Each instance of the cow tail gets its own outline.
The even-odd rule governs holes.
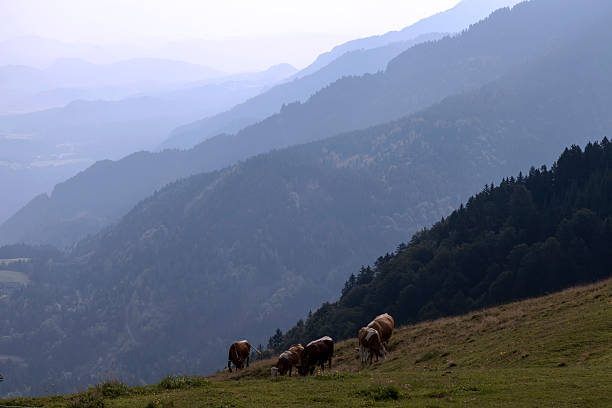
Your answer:
[[[256,353],[261,356],[262,354],[257,348],[251,345],[250,346],[251,348],[255,350]]]

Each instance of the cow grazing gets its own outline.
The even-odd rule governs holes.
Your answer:
[[[297,369],[300,375],[312,375],[318,364],[323,372],[326,361],[327,362],[331,370],[331,361],[333,356],[334,346],[333,338],[326,336],[308,343],[308,344],[304,349],[302,356],[301,366]]]
[[[281,354],[278,359],[276,367],[279,375],[284,376],[288,372],[290,377],[292,375],[292,371],[293,367],[298,365],[299,360],[297,359],[299,358],[297,354],[291,351],[287,350],[282,353]]]
[[[302,356],[304,348],[301,344],[294,344],[287,350],[280,355],[277,362],[276,367],[275,365],[277,374],[284,376],[288,371],[290,377],[292,374],[293,367],[298,368],[298,373],[301,364]]]
[[[300,344],[293,344],[289,349],[289,351],[291,351],[297,354],[298,358],[301,359],[304,349],[304,347]]]
[[[359,355],[362,364],[365,364],[369,358],[369,363],[372,364],[372,359],[375,355],[378,362],[379,355],[384,360],[386,356],[386,350],[382,342],[379,332],[375,329],[368,327],[362,327],[359,332],[358,336],[359,344]]]
[[[240,369],[244,368],[244,363],[246,360],[246,367],[249,367],[249,362],[251,349],[255,350],[261,356],[261,352],[254,347],[246,340],[242,340],[233,343],[230,347],[228,355],[228,367],[230,374],[232,371],[231,363],[233,363],[236,369]]]
[[[367,325],[368,328],[372,328],[378,331],[382,340],[383,344],[387,344],[393,332],[394,328],[394,320],[389,314],[385,313],[378,316]]]

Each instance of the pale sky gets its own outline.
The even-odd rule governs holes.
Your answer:
[[[183,40],[225,40],[229,38],[253,39],[264,37],[275,38],[282,42],[282,38],[306,38],[311,36],[310,45],[302,51],[303,59],[287,55],[293,65],[305,65],[307,61],[337,44],[350,39],[384,33],[391,30],[398,30],[428,16],[453,7],[459,0],[201,0],[0,0],[0,41],[18,36],[33,35],[72,43],[76,42],[107,45],[118,45],[159,46],[170,41]]]

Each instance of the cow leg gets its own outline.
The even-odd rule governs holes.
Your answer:
[[[249,364],[250,356],[247,356],[246,359],[246,367],[249,367]]]

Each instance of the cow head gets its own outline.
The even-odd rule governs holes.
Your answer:
[[[231,374],[232,372],[232,362],[237,371],[238,369],[242,369],[244,368],[244,364],[242,360],[229,360],[228,363],[228,369]]]
[[[379,352],[381,355],[382,360],[385,360],[386,358],[386,354],[387,352],[384,346],[384,345],[381,344],[381,346],[379,350]]]

